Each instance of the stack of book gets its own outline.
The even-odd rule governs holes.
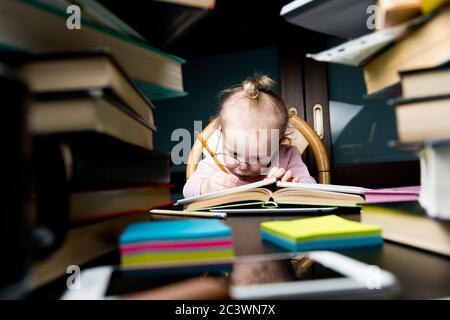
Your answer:
[[[69,189],[69,206],[68,210],[70,229],[62,248],[54,255],[36,267],[36,284],[42,284],[62,274],[69,264],[79,265],[116,248],[117,244],[115,240],[128,223],[147,220],[146,211],[154,207],[170,204],[170,164],[169,155],[153,150],[153,134],[156,129],[153,116],[153,105],[128,76],[126,72],[107,50],[89,50],[80,52],[22,55],[14,55],[10,62],[16,64],[17,71],[26,81],[33,95],[30,104],[28,119],[29,129],[34,138],[34,155],[45,159],[46,145],[48,141],[59,144],[64,161]]]
[[[419,154],[421,171],[421,183],[418,202],[405,195],[403,200],[389,201],[389,195],[386,199],[363,205],[362,221],[383,227],[385,238],[394,241],[449,256],[450,252],[450,146],[450,81],[450,63],[446,62],[435,67],[411,70],[400,72],[401,84],[403,97],[391,100],[395,108],[399,142],[398,147],[409,149]]]
[[[375,23],[378,30],[395,26],[412,19],[431,12],[446,2],[446,0],[377,0],[377,10],[378,10]]]
[[[352,221],[333,215],[319,217],[286,221],[273,221],[261,223],[261,237],[266,240],[291,251],[320,250],[338,249],[360,247],[379,245],[384,241],[381,235],[381,228]]]
[[[450,114],[450,110],[449,106],[450,100],[450,60],[442,64],[431,68],[416,69],[400,72],[403,97],[391,101],[395,106],[399,139],[402,143],[410,143],[434,140],[450,139],[450,134],[449,125],[447,119]]]
[[[30,103],[29,128],[36,141],[34,152],[40,157],[41,147],[49,137],[60,143],[71,191],[70,214],[70,221],[75,224],[108,218],[112,216],[146,210],[153,206],[170,202],[170,196],[168,186],[170,176],[169,167],[169,156],[153,150],[153,134],[155,127],[153,116],[153,105],[128,77],[124,70],[107,51],[96,50],[91,51],[34,55],[16,56],[15,62],[18,72],[26,81],[34,96]]]
[[[439,63],[448,52],[448,12],[444,14],[448,0],[378,0],[375,12],[366,19],[357,18],[354,25],[343,23],[345,19],[341,16],[348,16],[350,11],[345,8],[336,13],[336,21],[327,25],[327,34],[346,33],[348,38],[352,39],[337,46],[318,53],[309,53],[305,56],[319,61],[336,63],[360,67],[364,67],[364,73],[369,96],[374,98],[390,96],[398,91],[398,82],[397,71],[405,68],[424,67]],[[358,9],[356,5],[352,10],[356,13],[363,14],[362,6]],[[344,25],[344,29],[337,31],[331,30],[329,26],[335,24],[338,30]],[[324,26],[314,25],[313,29],[323,27],[328,24],[324,24]],[[296,1],[292,1],[293,6],[299,5]],[[371,8],[368,1],[368,14]],[[353,35],[362,35],[356,39]],[[369,31],[375,29],[373,33]],[[304,24],[308,23],[305,19]]]
[[[33,272],[33,285],[38,286],[64,275],[68,265],[81,265],[117,248],[117,238],[128,224],[148,220],[147,209],[170,204],[170,158],[168,154],[155,151],[153,145],[153,137],[156,127],[153,116],[154,108],[152,100],[184,95],[181,67],[184,60],[150,46],[148,42],[130,27],[99,4],[94,3],[81,12],[81,29],[69,29],[67,6],[45,0],[29,0],[17,1],[7,0],[0,3],[0,61],[14,66],[19,76],[25,79],[32,94],[29,105],[28,128],[33,137],[33,157],[50,163],[53,159],[46,154],[49,143],[57,145],[64,163],[69,192],[68,220],[70,229],[61,248],[48,259],[35,265]],[[33,199],[38,198],[40,190],[35,189]]]
[[[339,45],[333,48],[318,53],[308,54],[306,56],[319,61],[338,63],[360,67],[364,68],[364,75],[368,98],[392,98],[400,92],[400,80],[399,71],[406,70],[433,67],[450,59],[450,5],[448,0],[379,0],[375,17],[375,26],[378,30]]]
[[[383,235],[384,239],[398,243],[444,255],[450,256],[450,223],[429,218],[424,210],[417,201],[388,201],[363,205],[361,216],[361,222],[369,224],[379,226],[383,229]]]
[[[438,12],[429,17],[427,21],[414,29],[380,54],[371,58],[371,61],[364,66],[364,75],[366,84],[367,92],[370,96],[391,96],[400,92],[400,77],[399,72],[403,70],[407,70],[434,67],[450,59],[450,6],[444,5]]]
[[[364,222],[371,223],[382,227],[384,231],[383,235],[386,239],[443,254],[450,255],[450,235],[449,231],[450,207],[450,70],[450,4],[448,0],[377,0],[378,12],[375,20],[378,31],[350,41],[329,50],[308,56],[316,60],[364,67],[364,75],[368,98],[396,98],[390,101],[395,107],[399,143],[395,142],[396,146],[416,152],[420,156],[421,176],[420,194],[418,198],[407,189],[384,192],[379,190],[365,196],[371,200],[363,205],[362,218]]]
[[[448,120],[450,116],[450,63],[445,63],[433,68],[418,69],[400,72],[403,97],[391,101],[395,108],[399,141],[404,144],[416,147],[420,158],[421,168],[421,191],[419,201],[426,210],[430,216],[437,218],[450,219],[450,200],[448,196],[450,189],[449,177],[450,167],[450,124]]]
[[[128,226],[120,238],[121,264],[124,271],[138,270],[148,270],[164,272],[208,272],[229,270],[234,256],[231,228],[216,220],[181,220],[177,221],[163,221],[138,223]]]
[[[8,0],[0,2],[0,48],[18,51],[23,51],[36,53],[47,52],[76,51],[91,48],[110,48],[114,56],[144,93],[154,100],[185,95],[183,88],[182,71],[182,65],[185,61],[178,57],[163,52],[151,46],[144,40],[124,32],[117,32],[118,28],[113,29],[98,22],[102,20],[90,20],[83,14],[88,10],[83,10],[81,14],[81,29],[74,29],[67,28],[67,21],[70,15],[66,13],[66,8],[56,5],[53,1],[33,0],[16,1],[12,0]]]

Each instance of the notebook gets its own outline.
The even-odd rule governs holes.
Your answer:
[[[366,189],[357,187],[320,184],[306,184],[276,181],[275,177],[257,182],[241,186],[207,194],[184,199],[177,201],[177,205],[186,205],[186,210],[206,210],[228,208],[246,207],[273,208],[285,206],[296,206],[303,205],[341,207],[358,207],[358,203],[362,203],[365,199],[358,194],[364,193]]]
[[[376,189],[369,191],[365,194],[365,204],[372,203],[397,202],[402,201],[412,201],[417,200],[420,192],[420,186],[408,186],[406,187],[389,188],[381,189]]]
[[[262,238],[290,250],[307,250],[334,249],[377,245],[382,243],[381,228],[364,224],[339,217],[335,215],[329,215],[327,216],[287,221],[271,221],[261,223],[261,234]]]

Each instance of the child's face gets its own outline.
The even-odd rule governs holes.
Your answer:
[[[268,174],[271,166],[278,166],[278,157],[276,156],[279,146],[281,135],[279,128],[279,117],[277,109],[272,106],[273,102],[264,100],[264,94],[261,98],[258,105],[253,105],[251,101],[237,94],[228,99],[223,107],[222,118],[223,150],[221,151],[222,161],[231,173],[241,178],[249,178]]]
[[[271,167],[274,154],[278,150],[279,144],[279,130],[264,126],[253,123],[256,119],[247,119],[244,124],[243,118],[239,119],[235,119],[232,123],[228,123],[227,128],[222,129],[224,139],[222,156],[222,160],[230,172],[241,178],[249,178],[261,175],[267,174],[266,170]]]

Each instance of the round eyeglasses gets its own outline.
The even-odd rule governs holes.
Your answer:
[[[268,167],[272,164],[270,159],[257,159],[251,162],[239,160],[237,157],[224,153],[217,153],[216,155],[221,159],[226,167],[231,168],[233,169],[238,167],[243,164],[247,165],[248,167],[253,168],[257,166],[260,167]]]
[[[235,156],[231,155],[227,153],[219,153],[215,152],[216,155],[220,157],[223,162],[225,166],[231,169],[234,169],[238,167],[242,164],[243,164],[247,165],[250,169],[250,170],[254,169],[259,170],[259,168],[265,168],[270,167],[271,163],[271,159],[270,158],[264,159],[257,159],[253,161],[249,162],[240,160]],[[220,129],[220,134],[219,138],[215,147],[215,151],[217,151],[219,144],[219,143],[222,138],[222,132]]]

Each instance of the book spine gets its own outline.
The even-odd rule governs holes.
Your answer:
[[[73,144],[68,143],[71,149],[73,165],[73,174],[71,180],[71,190],[84,190],[87,188],[110,188],[126,186],[133,186],[155,184],[166,184],[170,182],[170,159],[168,154],[149,151],[129,145],[122,145],[122,143],[116,143],[116,148],[102,147],[98,145],[98,152],[91,152],[91,146],[87,145]]]

